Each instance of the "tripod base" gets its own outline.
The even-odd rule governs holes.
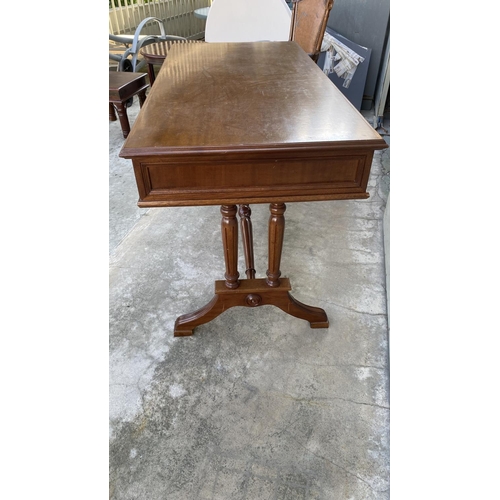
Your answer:
[[[210,302],[198,310],[178,317],[175,323],[174,332],[175,337],[192,335],[195,327],[206,323],[214,319],[227,309],[237,306],[250,307],[258,307],[264,305],[272,305],[295,317],[308,321],[311,328],[329,328],[329,322],[326,314],[323,309],[306,305],[298,301],[290,294],[291,286],[288,278],[281,278],[279,286],[272,287],[267,284],[266,279],[249,279],[241,280],[238,287],[231,289],[226,286],[226,280],[215,281],[215,295]]]

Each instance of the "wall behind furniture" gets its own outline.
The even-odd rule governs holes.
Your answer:
[[[384,56],[384,52],[389,31],[390,0],[334,0],[334,4],[330,14],[327,26],[352,41],[362,46],[372,49],[370,64],[364,91],[363,109],[371,109],[376,94],[380,69]]]

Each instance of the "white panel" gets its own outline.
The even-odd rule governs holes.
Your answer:
[[[239,42],[262,41],[285,41],[289,40],[290,30],[291,12],[285,0],[214,0],[210,9],[206,23],[205,38],[206,42]]]

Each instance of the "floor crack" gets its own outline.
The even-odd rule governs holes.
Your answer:
[[[324,301],[327,303],[334,306],[349,310],[356,313],[372,316],[387,316],[387,314],[385,313],[372,313],[358,310],[335,302],[329,301]]]
[[[387,410],[390,410],[390,407],[376,404],[377,403],[370,403],[358,401],[351,400],[346,398],[339,397],[321,398],[304,398],[296,397],[290,394],[286,393],[277,393],[283,397],[291,399],[298,402],[304,402],[308,404],[315,404],[321,406],[321,402],[326,402],[334,400],[339,400],[356,404],[370,406],[379,408]]]
[[[305,445],[296,438],[293,435],[290,431],[286,430],[285,431],[293,441],[294,441],[301,447],[316,457],[322,460],[325,460],[346,473],[354,477],[365,484],[373,491],[378,493],[383,491],[375,489],[371,484],[361,477],[338,464],[332,460],[328,458],[318,454],[311,450]]]

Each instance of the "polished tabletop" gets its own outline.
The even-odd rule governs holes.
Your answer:
[[[355,145],[357,149],[381,149],[388,145],[320,69],[295,42],[265,42],[241,43],[211,43],[179,44],[172,48],[140,113],[119,155],[126,158],[144,156],[177,154],[188,151],[192,153],[261,150],[299,150],[313,146],[317,148],[340,149]]]

